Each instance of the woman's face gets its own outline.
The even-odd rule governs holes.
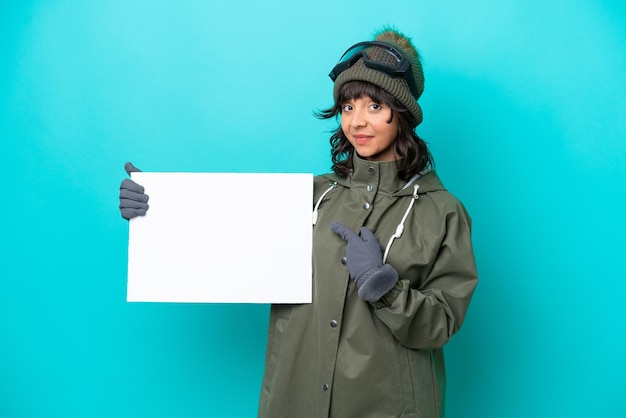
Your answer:
[[[346,101],[342,106],[341,119],[341,127],[344,133],[361,158],[371,161],[392,161],[396,159],[394,143],[399,127],[399,121],[397,116],[392,117],[392,109],[388,106],[374,101],[367,95]]]

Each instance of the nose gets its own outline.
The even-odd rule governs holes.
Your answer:
[[[352,117],[350,122],[351,126],[356,127],[361,127],[367,125],[367,118],[365,112],[365,110],[361,108],[355,108],[352,114]]]

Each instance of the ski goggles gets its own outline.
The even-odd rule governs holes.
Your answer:
[[[363,62],[366,67],[383,73],[393,78],[400,77],[404,77],[408,84],[410,90],[414,97],[418,97],[419,95],[411,69],[411,63],[399,49],[388,43],[377,41],[359,42],[350,47],[342,56],[337,64],[329,74],[330,79],[334,82],[341,73],[354,65],[359,59],[363,58]]]

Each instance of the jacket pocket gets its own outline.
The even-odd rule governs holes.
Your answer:
[[[401,371],[402,375],[403,395],[406,408],[403,417],[440,418],[440,398],[438,394],[436,374],[430,350],[420,350],[410,349],[398,343],[397,344],[402,367]]]

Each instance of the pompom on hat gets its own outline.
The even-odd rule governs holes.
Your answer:
[[[404,76],[394,77],[376,69],[367,68],[362,57],[353,65],[339,74],[335,80],[334,89],[334,102],[338,102],[342,86],[346,83],[352,81],[363,81],[371,83],[380,87],[396,98],[409,111],[413,118],[416,126],[420,124],[423,118],[421,107],[417,102],[424,90],[424,77],[419,55],[409,38],[393,28],[384,28],[375,34],[374,41],[387,43],[400,51],[411,64],[409,72]],[[415,94],[413,94],[405,77],[412,75],[415,86]]]

